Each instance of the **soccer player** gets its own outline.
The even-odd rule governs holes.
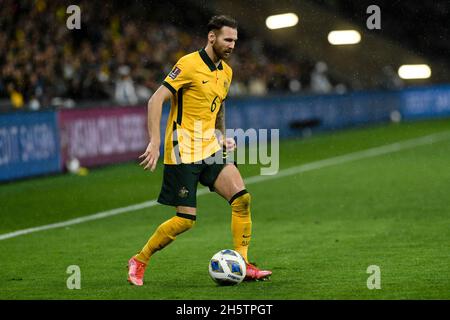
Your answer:
[[[257,280],[266,278],[271,275],[271,271],[259,269],[248,261],[247,253],[251,237],[252,225],[250,209],[251,195],[247,192],[242,178],[235,164],[224,161],[210,161],[224,158],[222,150],[233,151],[235,147],[234,139],[225,137],[225,100],[229,90],[232,78],[232,69],[224,60],[230,56],[237,40],[237,22],[228,16],[213,16],[208,24],[207,44],[205,48],[182,57],[167,76],[160,87],[151,97],[148,104],[148,128],[150,141],[145,152],[140,156],[144,169],[154,171],[159,157],[160,141],[160,122],[163,102],[171,98],[171,107],[165,133],[164,150],[164,173],[162,187],[158,200],[159,203],[175,207],[177,214],[159,226],[139,253],[129,259],[128,266],[128,280],[131,284],[139,286],[143,285],[144,272],[152,255],[174,241],[178,235],[192,228],[196,220],[196,194],[198,182],[208,187],[228,201],[232,211],[231,226],[234,248],[245,259],[247,266],[246,280]]]

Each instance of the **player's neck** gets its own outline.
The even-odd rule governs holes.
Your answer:
[[[215,53],[212,47],[208,45],[205,48],[205,50],[208,56],[211,60],[216,66],[216,68],[219,64],[221,60]]]

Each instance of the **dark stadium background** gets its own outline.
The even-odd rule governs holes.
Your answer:
[[[450,1],[251,0],[247,1],[26,1],[1,0],[0,9],[0,300],[41,299],[301,300],[306,299],[449,299],[450,280],[448,251],[450,216],[448,195],[450,178],[450,76]],[[275,272],[270,281],[227,288],[217,287],[208,277],[207,264],[212,254],[231,245],[228,204],[200,189],[199,194],[199,220],[195,229],[155,257],[142,291],[127,285],[125,267],[128,257],[144,243],[152,229],[174,212],[155,203],[162,177],[162,157],[155,173],[143,172],[136,158],[147,146],[146,102],[180,57],[205,46],[205,25],[214,14],[230,14],[239,22],[239,40],[230,62],[235,74],[227,103],[227,126],[231,128],[280,129],[280,172],[274,176],[260,176],[261,164],[245,164],[239,167],[253,196],[254,238],[251,249],[252,258]],[[354,45],[333,46],[326,40],[330,30],[358,30],[362,40]],[[291,12],[298,14],[298,25],[270,31],[265,24],[267,16]],[[425,79],[400,79],[397,70],[403,64],[427,64],[432,75]],[[68,290],[66,268],[72,265],[80,266],[82,279],[80,290]],[[78,5],[81,10],[81,29],[69,30],[66,25],[68,5]],[[366,25],[369,5],[378,5],[381,11],[381,29],[369,30]],[[367,283],[371,264],[381,267],[381,289],[369,289]],[[164,130],[169,106],[165,106],[162,126]]]

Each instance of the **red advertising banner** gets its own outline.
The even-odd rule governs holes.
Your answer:
[[[62,163],[64,167],[68,160],[74,158],[79,160],[81,166],[93,166],[137,159],[138,156],[144,152],[148,142],[147,123],[147,109],[144,107],[122,107],[120,108],[110,108],[78,110],[63,110],[59,111],[59,118],[62,158]]]

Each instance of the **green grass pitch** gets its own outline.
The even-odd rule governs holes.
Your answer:
[[[140,249],[157,226],[174,214],[173,209],[161,205],[75,225],[28,234],[0,241],[0,299],[332,299],[450,299],[450,139],[415,147],[250,184],[248,188],[252,195],[253,235],[249,253],[250,259],[259,265],[274,270],[270,281],[245,283],[232,287],[217,287],[208,276],[208,261],[216,251],[233,246],[230,231],[230,209],[227,202],[212,192],[198,197],[198,219],[195,227],[153,257],[147,270],[144,287],[131,287],[126,280],[126,264],[129,257]],[[61,175],[0,184],[0,234],[77,218],[154,199],[158,196],[162,176],[161,163],[155,173],[144,172],[135,162],[94,169],[86,176]],[[280,146],[280,170],[362,150],[450,130],[449,119],[425,122],[393,124],[321,134],[307,139],[283,140]],[[66,268],[75,264],[81,269],[81,290],[68,290]],[[367,284],[369,265],[379,265],[381,273],[381,289],[368,290]],[[240,169],[245,179],[259,173],[258,165],[241,165]]]

